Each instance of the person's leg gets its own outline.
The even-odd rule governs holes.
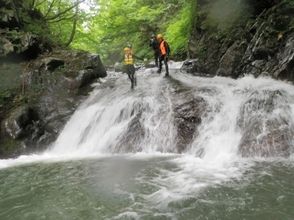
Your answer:
[[[137,80],[135,71],[134,70],[133,76],[134,82],[134,86],[137,86]]]
[[[159,64],[158,65],[159,61],[159,55],[157,51],[154,52],[155,64],[157,68]]]
[[[134,89],[134,77],[132,73],[131,85],[131,89]]]
[[[133,79],[131,65],[127,65],[126,67],[127,71],[127,74],[130,80],[131,84],[131,88],[133,88]]]
[[[128,76],[128,77],[130,80],[131,82],[131,72],[129,68],[129,67],[126,68],[126,72]]]
[[[169,73],[168,60],[166,56],[164,57],[164,61],[166,72],[165,76],[169,76]]]
[[[136,86],[137,82],[136,81],[135,68],[133,64],[131,67],[132,84],[133,85],[132,88],[135,86]]]
[[[157,73],[161,73],[162,67],[163,56],[160,56],[159,59],[159,68],[157,72]]]

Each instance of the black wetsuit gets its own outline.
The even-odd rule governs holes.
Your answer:
[[[135,74],[135,68],[133,64],[124,64],[123,70],[126,74],[127,73],[128,76],[131,82],[131,87],[133,90],[134,86],[136,86],[137,82]]]
[[[151,38],[150,43],[150,48],[151,46],[154,51],[154,55],[155,63],[156,67],[158,67],[159,61],[160,52],[159,47],[159,43],[157,39],[155,38]]]

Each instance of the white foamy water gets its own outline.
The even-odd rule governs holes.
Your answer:
[[[249,100],[254,92],[273,91],[280,90],[288,109],[278,107],[274,112],[278,118],[286,115],[289,119],[289,124],[293,124],[294,106],[294,88],[291,84],[267,78],[255,78],[248,76],[237,80],[219,77],[211,78],[200,78],[174,71],[171,72],[172,80],[157,74],[155,69],[138,71],[138,87],[132,92],[127,76],[120,73],[111,73],[104,83],[98,85],[88,98],[77,110],[65,126],[55,143],[42,155],[23,156],[16,159],[6,160],[0,160],[0,167],[2,168],[34,162],[53,162],[72,159],[77,159],[109,157],[113,155],[124,154],[126,158],[136,158],[140,160],[147,160],[151,157],[157,157],[168,158],[169,163],[174,165],[175,169],[160,169],[158,175],[150,179],[143,175],[138,177],[138,181],[147,182],[158,187],[157,191],[142,197],[160,207],[165,206],[168,202],[186,197],[209,185],[219,184],[232,178],[239,178],[249,165],[239,156],[238,149],[243,133],[238,123],[241,106]],[[198,129],[198,133],[193,140],[182,154],[178,154],[176,147],[177,129],[175,123],[173,107],[175,98],[175,92],[178,88],[189,90],[192,97],[202,97],[207,105],[206,113],[202,115],[202,122]],[[126,211],[122,216],[129,216],[136,217],[136,213]],[[173,63],[172,68],[178,68],[179,64]],[[176,79],[177,85],[170,82]]]

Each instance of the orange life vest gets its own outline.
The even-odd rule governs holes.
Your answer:
[[[165,46],[165,42],[163,39],[162,42],[160,44],[160,49],[161,55],[166,55],[167,53],[167,48]]]

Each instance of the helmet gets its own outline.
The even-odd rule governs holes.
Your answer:
[[[157,39],[163,39],[163,35],[162,34],[158,34],[157,37]]]
[[[129,47],[125,47],[124,49],[125,53],[126,51],[130,51],[131,49]]]

